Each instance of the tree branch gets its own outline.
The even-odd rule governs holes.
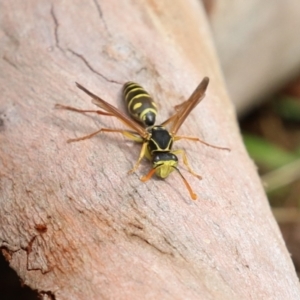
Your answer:
[[[54,3],[29,1],[5,2],[1,4],[2,19],[0,28],[2,52],[0,83],[0,125],[0,245],[7,258],[24,283],[49,298],[58,299],[299,299],[299,286],[292,263],[268,204],[254,166],[245,151],[236,122],[234,110],[227,96],[205,16],[198,1],[140,1],[100,1],[101,15],[93,2]],[[176,142],[173,148],[186,149],[192,168],[203,177],[202,182],[185,171],[184,164],[180,160],[180,168],[197,194],[199,199],[192,202],[180,177],[174,173],[165,180],[153,179],[144,184],[138,179],[149,171],[150,164],[145,160],[135,174],[127,175],[139,155],[140,147],[118,135],[101,135],[82,142],[67,144],[65,140],[93,132],[101,127],[118,128],[122,126],[114,117],[91,116],[53,109],[56,102],[89,110],[95,108],[88,97],[76,88],[74,82],[79,82],[108,102],[125,110],[121,97],[122,83],[131,80],[141,83],[153,96],[159,107],[158,123],[168,118],[176,105],[186,99],[204,76],[209,76],[211,80],[204,100],[190,115],[180,130],[180,134],[200,137],[209,143],[231,148],[231,152],[213,149],[192,141]]]

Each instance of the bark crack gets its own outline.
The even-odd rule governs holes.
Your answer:
[[[165,251],[161,249],[152,243],[151,243],[144,237],[136,233],[128,233],[125,231],[128,235],[130,237],[138,238],[140,240],[146,243],[146,244],[150,246],[162,254],[166,255],[170,255],[170,256],[174,257],[174,254],[171,252]]]
[[[139,210],[136,203],[134,199],[132,199],[133,203],[131,203],[131,206],[136,212],[139,217],[135,217],[133,221],[128,221],[126,228],[124,228],[124,232],[125,232],[127,236],[132,237],[138,238],[154,248],[161,253],[169,255],[173,257],[177,256],[182,258],[184,261],[189,262],[179,249],[183,249],[186,247],[183,245],[179,245],[179,248],[169,239],[165,232],[149,219],[147,217],[143,212]],[[156,235],[156,239],[157,241],[153,243],[149,241],[149,237],[147,237],[147,227],[140,219],[145,220],[151,227],[157,229],[155,234],[152,229],[152,234]]]
[[[5,55],[3,56],[3,60],[16,69],[19,70],[18,66]]]
[[[100,18],[102,19],[103,17],[103,15],[101,7],[97,0],[93,0],[94,3],[96,7]]]
[[[92,66],[85,57],[81,54],[80,54],[69,48],[66,50],[68,51],[73,54],[73,55],[77,57],[86,65],[88,69],[99,76],[105,80],[109,82],[118,84],[122,85],[122,83],[115,80],[110,79],[102,74],[92,67]]]
[[[4,130],[4,129],[5,123],[4,125],[4,121],[0,116],[0,131]]]
[[[98,1],[97,0],[93,0],[93,1],[95,5],[99,16],[102,21],[107,32],[111,37],[109,30],[108,29],[108,27],[105,20],[103,16],[103,12],[101,7]]]
[[[56,13],[55,15],[53,4],[51,7],[51,11],[50,11],[52,19],[53,19],[54,25],[54,34],[55,42],[55,46],[63,52],[65,52],[63,48],[60,45],[58,32],[59,26],[58,18],[56,17]]]

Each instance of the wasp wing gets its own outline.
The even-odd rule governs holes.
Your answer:
[[[76,81],[76,86],[87,94],[93,99],[92,102],[93,103],[107,112],[118,118],[120,121],[128,127],[135,131],[142,137],[145,138],[148,136],[148,132],[141,126],[132,120],[130,119],[116,108],[99,97],[94,94],[78,83]]]
[[[175,107],[176,111],[177,112],[164,122],[160,125],[164,126],[170,123],[171,123],[171,125],[170,130],[171,134],[175,135],[189,114],[199,103],[204,97],[209,82],[209,78],[205,77],[200,83],[190,97],[190,98],[181,104]]]

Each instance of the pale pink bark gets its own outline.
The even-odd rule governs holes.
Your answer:
[[[209,32],[206,18],[198,1],[119,1],[115,0],[58,2],[20,1],[1,2],[1,61],[0,84],[1,139],[0,158],[0,244],[12,266],[26,284],[42,293],[45,298],[68,299],[299,299],[300,293],[297,278],[290,258],[268,204],[254,166],[245,151],[236,122],[234,111],[226,93]],[[164,181],[155,179],[143,184],[138,178],[149,170],[150,166],[146,160],[134,175],[126,175],[139,155],[140,145],[129,142],[119,135],[101,135],[89,140],[67,145],[65,139],[86,134],[100,127],[123,127],[115,118],[82,115],[53,109],[56,102],[83,108],[93,108],[89,98],[74,86],[74,81],[79,82],[109,102],[122,109],[120,90],[123,82],[133,80],[143,84],[154,96],[159,106],[159,121],[163,121],[173,111],[173,106],[186,99],[204,76],[209,76],[211,80],[205,99],[191,114],[179,132],[183,134],[202,137],[207,142],[232,148],[230,153],[190,142],[176,142],[175,147],[186,149],[194,170],[203,176],[202,182],[185,172],[182,162],[180,167],[198,196],[198,201],[191,201],[179,175],[173,174]]]

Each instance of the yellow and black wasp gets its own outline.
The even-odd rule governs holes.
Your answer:
[[[103,110],[83,110],[63,105],[57,104],[56,107],[82,113],[90,112],[102,115],[113,116],[117,118],[127,127],[132,130],[102,128],[88,135],[73,139],[69,139],[68,142],[73,142],[88,139],[102,132],[107,132],[120,133],[131,140],[142,143],[142,148],[138,159],[134,166],[128,173],[135,172],[144,156],[152,162],[152,168],[149,173],[141,178],[141,181],[145,182],[151,178],[155,172],[158,177],[165,178],[175,170],[180,174],[193,200],[197,200],[197,196],[193,191],[187,181],[183,176],[178,168],[178,160],[177,155],[181,154],[184,162],[189,172],[201,180],[201,176],[195,173],[191,168],[189,164],[184,150],[172,150],[173,143],[181,139],[185,139],[194,141],[198,141],[208,146],[219,149],[230,150],[229,148],[225,148],[212,145],[205,142],[196,137],[176,135],[179,129],[189,114],[199,103],[204,97],[210,79],[206,76],[187,100],[181,104],[175,107],[176,111],[174,114],[160,125],[154,125],[157,111],[155,103],[148,93],[138,84],[131,82],[125,83],[123,90],[123,94],[130,114],[133,118],[143,124],[140,124],[130,119],[116,108],[94,94],[78,83],[76,83],[77,87],[93,98],[92,102]],[[165,127],[167,124],[170,128],[169,130]]]

